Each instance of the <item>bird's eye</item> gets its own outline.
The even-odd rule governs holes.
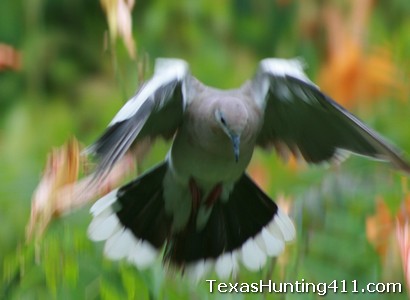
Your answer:
[[[225,118],[221,116],[220,119],[221,123],[226,126],[226,122]]]

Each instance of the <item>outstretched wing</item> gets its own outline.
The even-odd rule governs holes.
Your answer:
[[[154,138],[160,135],[167,138],[172,137],[180,124],[185,106],[185,82],[189,72],[187,62],[177,59],[157,59],[155,67],[155,71],[153,77],[142,86],[138,91],[120,110],[115,116],[102,136],[92,145],[86,151],[95,155],[99,163],[97,170],[97,175],[103,173],[110,169],[123,155],[130,147],[133,142],[142,140],[146,137],[150,137]]]
[[[265,147],[271,145],[275,146],[278,153],[285,158],[290,154],[303,157],[308,163],[319,163],[337,158],[344,150],[361,155],[388,161],[397,168],[410,174],[410,166],[402,157],[397,150],[375,131],[371,129],[358,119],[319,90],[305,75],[301,63],[297,60],[273,59],[266,59],[261,61],[259,69],[251,83],[254,95],[260,107],[264,109],[264,122],[257,140],[258,145]]]

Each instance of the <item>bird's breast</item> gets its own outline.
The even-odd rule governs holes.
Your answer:
[[[207,186],[212,186],[218,183],[233,183],[242,175],[250,161],[253,151],[253,145],[242,145],[238,162],[236,163],[232,144],[227,136],[219,135],[210,133],[208,137],[206,133],[197,135],[192,129],[182,127],[178,132],[174,139],[170,154],[173,168],[177,176],[186,181],[193,177],[200,185]]]

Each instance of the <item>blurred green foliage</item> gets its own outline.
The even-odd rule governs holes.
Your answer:
[[[22,53],[22,67],[20,71],[0,70],[0,229],[0,298],[9,299],[221,299],[221,295],[209,293],[205,282],[194,285],[184,278],[166,276],[159,261],[151,270],[139,271],[123,262],[109,262],[102,257],[102,245],[91,243],[85,235],[90,218],[87,207],[54,222],[42,240],[34,244],[24,244],[25,225],[29,217],[31,195],[38,182],[49,150],[75,135],[85,144],[89,144],[100,134],[116,111],[139,85],[141,61],[149,62],[144,73],[149,76],[154,57],[181,57],[189,62],[193,73],[205,83],[221,88],[236,87],[252,75],[259,60],[265,57],[303,57],[308,65],[307,72],[313,79],[326,58],[324,28],[314,28],[313,34],[307,35],[302,21],[312,12],[301,10],[301,1],[235,0],[137,1],[133,13],[133,29],[138,51],[138,60],[131,60],[121,41],[107,46],[107,23],[99,1],[63,0],[38,0],[34,1],[0,1],[0,43],[12,45]],[[288,246],[285,266],[279,261],[256,273],[241,271],[238,282],[253,282],[265,277],[280,281],[330,282],[335,279],[358,280],[359,284],[389,280],[404,281],[397,265],[390,266],[395,272],[386,279],[380,258],[366,238],[366,217],[374,213],[375,196],[383,196],[393,213],[399,208],[403,195],[400,176],[385,165],[353,157],[337,170],[318,167],[294,171],[271,154],[258,151],[255,156],[271,170],[268,193],[274,197],[281,193],[293,199],[293,214],[298,232],[297,241]],[[390,45],[394,59],[405,74],[409,74],[410,32],[410,2],[406,0],[375,1],[370,18],[367,42],[371,45]],[[400,101],[388,98],[374,104],[362,118],[410,153],[409,100]],[[230,294],[223,299],[318,299],[312,294],[262,295]],[[330,294],[328,299],[407,299],[403,294]],[[144,163],[145,168],[161,160],[166,152],[167,145],[160,141]],[[326,1],[309,1],[311,7],[318,7]]]

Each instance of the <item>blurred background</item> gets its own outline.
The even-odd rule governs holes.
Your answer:
[[[253,75],[259,60],[266,57],[301,58],[305,61],[307,74],[328,94],[409,154],[410,150],[410,120],[408,80],[410,71],[410,1],[334,0],[329,1],[263,0],[138,1],[126,0],[0,1],[0,287],[0,299],[319,299],[316,294],[232,294],[223,296],[209,293],[205,281],[194,285],[184,278],[167,276],[162,269],[160,258],[153,269],[139,271],[124,262],[111,262],[102,257],[102,245],[87,240],[86,231],[91,218],[88,212],[90,204],[54,219],[41,237],[27,243],[25,239],[25,228],[30,216],[31,197],[42,176],[48,153],[74,136],[84,145],[92,143],[104,129],[116,112],[135,91],[143,79],[151,75],[154,59],[158,57],[179,57],[188,61],[195,76],[205,83],[220,88],[235,88]],[[363,294],[328,293],[329,299],[407,299],[407,260],[402,259],[410,252],[407,220],[410,209],[408,179],[385,164],[353,157],[339,167],[316,166],[309,168],[292,161],[282,162],[272,153],[257,151],[249,171],[257,181],[294,219],[297,229],[297,239],[278,260],[273,260],[260,272],[252,273],[242,269],[236,281],[248,283],[270,278],[276,282],[292,282],[303,279],[307,282],[356,281],[360,289],[370,282],[401,282],[403,293]],[[160,140],[139,168],[144,169],[163,159],[168,145]]]

